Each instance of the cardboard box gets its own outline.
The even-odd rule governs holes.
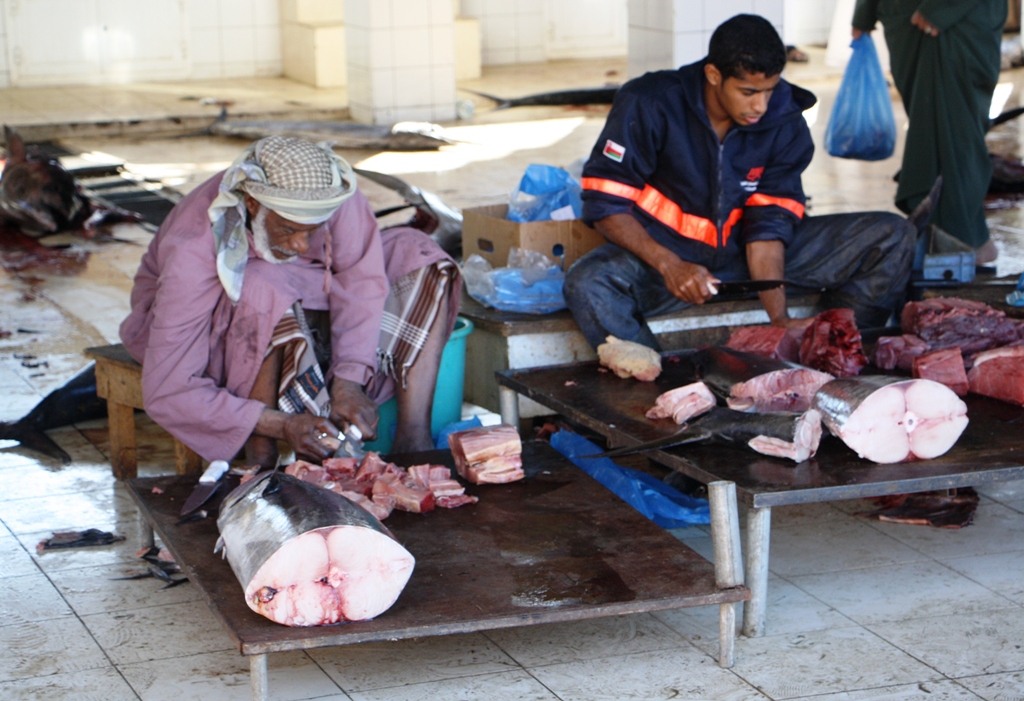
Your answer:
[[[509,249],[513,246],[541,252],[562,264],[563,269],[567,269],[578,257],[607,242],[597,231],[585,225],[581,220],[528,222],[524,223],[506,220],[507,204],[499,204],[463,209],[463,260],[475,253],[483,257],[495,268],[507,266]]]

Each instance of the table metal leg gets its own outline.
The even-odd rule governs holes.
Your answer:
[[[499,406],[501,418],[503,423],[513,425],[518,431],[520,418],[519,416],[518,393],[514,390],[503,386],[499,386]]]
[[[744,585],[744,579],[738,511],[735,483],[727,481],[717,481],[708,484],[708,488],[716,584],[719,588],[726,589]],[[736,619],[736,603],[720,604],[719,619],[719,665],[724,668],[732,667],[734,662]]]
[[[155,534],[152,526],[146,518],[140,514],[139,516],[138,529],[140,549],[147,549],[155,546]]]
[[[750,508],[747,517],[747,541],[746,568],[747,584],[751,593],[751,599],[745,604],[742,633],[749,637],[759,637],[765,635],[766,608],[771,512],[770,508]]]
[[[251,692],[252,701],[269,701],[269,695],[267,665],[267,654],[258,654],[250,657],[250,670]]]

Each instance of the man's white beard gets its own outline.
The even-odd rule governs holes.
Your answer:
[[[279,258],[274,254],[274,250],[271,246],[269,240],[269,234],[266,227],[266,221],[270,210],[265,206],[261,205],[257,213],[251,220],[251,229],[253,236],[253,242],[257,253],[266,261],[273,264],[281,264],[289,262],[295,259],[298,254],[293,254],[285,258]],[[284,253],[283,249],[277,248],[278,251]]]

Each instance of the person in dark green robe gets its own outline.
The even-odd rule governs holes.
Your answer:
[[[984,216],[983,201],[993,172],[985,140],[992,94],[999,76],[1001,36],[1007,13],[1007,0],[857,0],[852,24],[854,37],[871,30],[881,20],[890,54],[891,73],[910,119],[895,205],[908,213],[925,197],[939,174],[943,176],[943,188],[932,222],[976,250],[978,263],[992,262],[997,255]]]

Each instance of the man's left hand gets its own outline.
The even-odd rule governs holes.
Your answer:
[[[359,384],[335,377],[332,381],[330,390],[331,402],[330,420],[345,430],[354,423],[360,430],[364,440],[369,441],[375,440],[377,436],[378,413],[376,404],[367,397]]]

